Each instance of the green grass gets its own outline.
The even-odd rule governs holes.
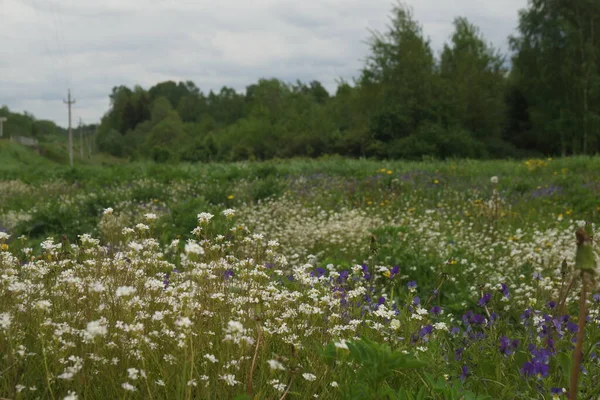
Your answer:
[[[9,172],[13,173],[24,169],[33,174],[41,168],[53,168],[53,163],[38,154],[32,149],[10,141],[11,140],[3,139],[0,142],[0,173]]]
[[[12,167],[0,170],[0,229],[12,237],[0,240],[0,348],[7,349],[0,358],[0,393],[10,398],[63,398],[71,390],[83,398],[281,398],[311,398],[340,399],[553,398],[552,388],[568,387],[579,283],[566,295],[567,322],[552,303],[560,299],[574,273],[575,228],[582,222],[600,223],[600,158],[584,157],[548,160],[508,161],[428,161],[420,162],[353,160],[334,157],[265,162],[162,165],[147,163],[79,165],[73,169],[8,143],[2,155]],[[587,398],[599,391],[600,302],[589,296],[589,309],[580,397]],[[215,214],[209,224],[198,220],[198,213]],[[228,208],[237,210],[233,218],[221,214]],[[121,296],[127,286],[136,292]]]

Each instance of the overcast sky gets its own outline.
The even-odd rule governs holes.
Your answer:
[[[67,123],[67,110],[62,101],[70,87],[76,101],[73,112],[74,121],[81,117],[85,123],[97,122],[109,107],[108,96],[114,86],[139,84],[145,88],[166,80],[192,80],[205,92],[219,89],[225,85],[240,91],[260,78],[276,77],[288,82],[320,80],[330,92],[335,91],[336,79],[356,77],[368,52],[365,42],[371,30],[385,31],[393,1],[389,0],[0,0],[0,104],[18,112],[29,111],[40,119],[50,119],[65,127]],[[518,10],[526,6],[527,0],[407,0],[437,53],[451,34],[453,17],[465,16],[480,27],[487,40],[502,50],[507,51],[507,38],[516,28]]]

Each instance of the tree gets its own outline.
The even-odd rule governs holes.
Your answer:
[[[527,8],[519,13],[518,35],[510,38],[511,47],[515,53],[513,60],[514,68],[520,79],[518,84],[530,107],[530,117],[537,144],[547,153],[560,152],[561,154],[598,151],[597,129],[598,125],[598,110],[600,106],[600,48],[600,4],[593,0],[583,0],[572,3],[555,0],[530,0]]]
[[[155,125],[163,120],[172,114],[173,109],[171,104],[166,97],[159,97],[154,100],[152,104],[151,117],[152,123]]]
[[[150,87],[149,94],[152,101],[153,101],[160,97],[166,98],[169,102],[172,108],[177,107],[182,97],[190,94],[190,90],[194,91],[197,89],[193,83],[194,82],[189,81],[186,83],[181,82],[177,83],[173,81],[167,81],[159,83],[151,88]]]
[[[390,29],[384,34],[374,32],[370,41],[370,54],[359,81],[368,104],[366,109],[370,116],[370,130],[375,141],[375,153],[380,153],[381,143],[400,139],[417,131],[418,126],[425,122],[438,120],[438,112],[435,101],[436,97],[435,62],[429,42],[423,35],[421,26],[415,21],[409,8],[399,3],[393,8]]]
[[[447,128],[457,127],[465,129],[477,139],[483,141],[501,138],[506,113],[504,100],[505,78],[504,58],[490,45],[486,43],[478,28],[464,18],[455,18],[454,23],[455,30],[451,38],[451,43],[445,45],[441,56],[440,71],[445,98],[443,103],[445,124]]]

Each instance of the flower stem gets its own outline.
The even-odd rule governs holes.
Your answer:
[[[571,378],[569,395],[570,400],[577,400],[578,381],[582,357],[582,352],[584,337],[586,314],[586,290],[587,292],[585,272],[582,272],[582,288],[580,300],[580,305],[576,347],[573,359],[573,367],[571,373]]]
[[[257,324],[258,327],[257,338],[255,350],[248,379],[247,386],[247,392],[248,396],[252,396],[253,388],[253,383],[252,385],[253,378],[253,374],[256,366],[256,362],[257,358],[262,335],[262,331],[260,323]]]

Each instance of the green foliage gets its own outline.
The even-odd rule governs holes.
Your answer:
[[[3,105],[0,109],[0,117],[8,118],[3,124],[3,136],[0,140],[10,139],[11,136],[20,136],[33,137],[39,139],[43,139],[46,137],[51,136],[66,135],[66,130],[57,126],[53,121],[37,120],[32,114],[25,112],[21,114],[19,113],[11,112],[7,106]]]
[[[491,400],[493,397],[486,395],[477,395],[470,391],[466,391],[460,381],[448,382],[444,379],[440,377],[436,378],[432,375],[426,372],[424,375],[433,394],[433,398],[438,398],[446,400]],[[410,399],[410,397],[400,397],[400,399]]]
[[[510,39],[513,51],[514,79],[520,95],[512,99],[525,104],[529,112],[530,129],[521,131],[527,134],[528,146],[536,147],[547,153],[562,154],[597,153],[599,143],[598,128],[600,120],[596,111],[600,103],[600,71],[598,67],[600,58],[600,31],[596,28],[600,22],[600,3],[592,0],[580,1],[573,5],[547,0],[533,0],[519,15],[519,33]],[[515,138],[515,144],[523,139]]]

